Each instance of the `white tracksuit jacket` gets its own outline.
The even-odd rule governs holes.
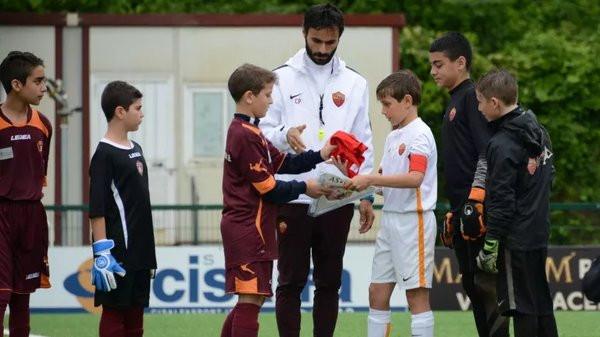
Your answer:
[[[259,125],[263,133],[279,150],[290,153],[294,153],[287,142],[286,136],[290,127],[306,124],[306,128],[301,136],[308,149],[319,151],[326,142],[336,131],[341,130],[352,134],[369,148],[364,154],[365,159],[360,169],[360,174],[369,174],[373,168],[373,154],[372,135],[368,111],[369,96],[367,82],[362,76],[345,66],[345,62],[336,56],[332,59],[333,69],[322,93],[323,83],[315,83],[314,77],[309,74],[305,62],[312,62],[306,55],[304,47],[287,61],[285,65],[275,70],[278,76],[278,81],[273,90],[273,103]],[[314,170],[298,175],[276,175],[277,179],[286,181],[293,180],[301,181],[312,178],[317,179],[321,172],[329,172],[342,175],[334,165],[321,163]],[[322,116],[324,123],[322,127],[319,118],[320,95],[323,95],[323,105]],[[311,198],[303,194],[295,202],[310,203]],[[319,140],[319,129],[324,128],[324,139]]]

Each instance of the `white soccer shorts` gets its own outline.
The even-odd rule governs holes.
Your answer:
[[[416,212],[408,213],[383,212],[381,227],[377,236],[373,261],[371,283],[396,283],[405,289],[426,288],[431,288],[433,275],[435,243],[437,229],[434,211],[428,211],[420,215]]]

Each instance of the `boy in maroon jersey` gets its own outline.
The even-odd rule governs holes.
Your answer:
[[[238,302],[226,319],[221,332],[221,337],[251,337],[258,336],[258,315],[265,298],[272,296],[271,282],[273,262],[277,257],[277,251],[275,233],[276,203],[284,203],[295,199],[302,193],[315,197],[332,192],[311,179],[305,182],[275,180],[274,173],[301,173],[311,170],[319,163],[330,157],[332,150],[336,148],[329,142],[318,152],[310,150],[296,155],[287,155],[278,151],[263,135],[258,127],[259,119],[265,116],[268,108],[272,101],[271,95],[276,76],[274,72],[249,64],[244,64],[235,70],[228,80],[228,88],[236,104],[237,112],[230,125],[227,136],[223,180],[224,209],[222,215],[221,228],[226,264],[226,293],[238,294]]]
[[[50,288],[47,257],[48,239],[48,230],[45,210],[41,202],[42,187],[46,185],[46,177],[52,128],[48,118],[29,106],[39,104],[46,91],[44,65],[41,59],[28,52],[13,51],[9,53],[0,65],[0,80],[7,94],[7,100],[0,105],[0,317],[4,317],[7,304],[10,308],[9,327],[11,337],[18,336],[28,336],[30,331],[29,314],[29,295],[38,288]],[[0,331],[3,331],[3,321],[0,319]]]

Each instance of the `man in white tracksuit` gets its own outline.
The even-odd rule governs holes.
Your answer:
[[[306,45],[282,66],[275,70],[279,79],[273,91],[273,103],[260,125],[265,136],[280,150],[291,153],[299,153],[308,149],[320,149],[334,132],[340,130],[350,133],[368,147],[359,174],[367,174],[372,171],[373,163],[372,137],[368,112],[368,89],[366,80],[334,55],[344,28],[343,13],[330,3],[311,7],[305,14],[303,29]],[[276,292],[276,316],[280,336],[300,336],[300,296],[307,282],[310,269],[311,249],[314,268],[312,281],[315,287],[313,306],[314,336],[333,336],[337,318],[339,297],[338,293],[341,283],[343,257],[351,220],[354,213],[354,204],[349,204],[316,217],[307,216],[307,211],[311,198],[302,194],[298,199],[281,206],[277,218],[279,260],[278,265],[279,276]],[[371,228],[374,217],[371,197],[361,200],[359,208],[361,218],[359,232],[364,233]],[[312,171],[299,175],[278,175],[277,179],[286,180],[316,178],[324,172],[340,173],[335,166],[321,163]]]

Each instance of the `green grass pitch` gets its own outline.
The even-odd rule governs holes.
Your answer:
[[[145,337],[182,336],[195,336],[218,337],[226,314],[145,314]],[[31,334],[53,337],[87,337],[97,336],[99,316],[90,314],[31,314]],[[600,325],[597,321],[600,317],[598,312],[562,312],[556,312],[559,335],[563,337],[600,337]],[[470,312],[445,311],[435,311],[435,336],[454,337],[476,337],[474,323]],[[340,313],[335,333],[336,337],[358,337],[366,335],[366,313]],[[393,313],[392,320],[392,337],[410,335],[410,313]],[[261,313],[259,337],[277,337],[277,332],[274,313]],[[312,337],[312,319],[310,313],[304,313],[302,317],[302,337]],[[5,329],[8,322],[5,317]]]

